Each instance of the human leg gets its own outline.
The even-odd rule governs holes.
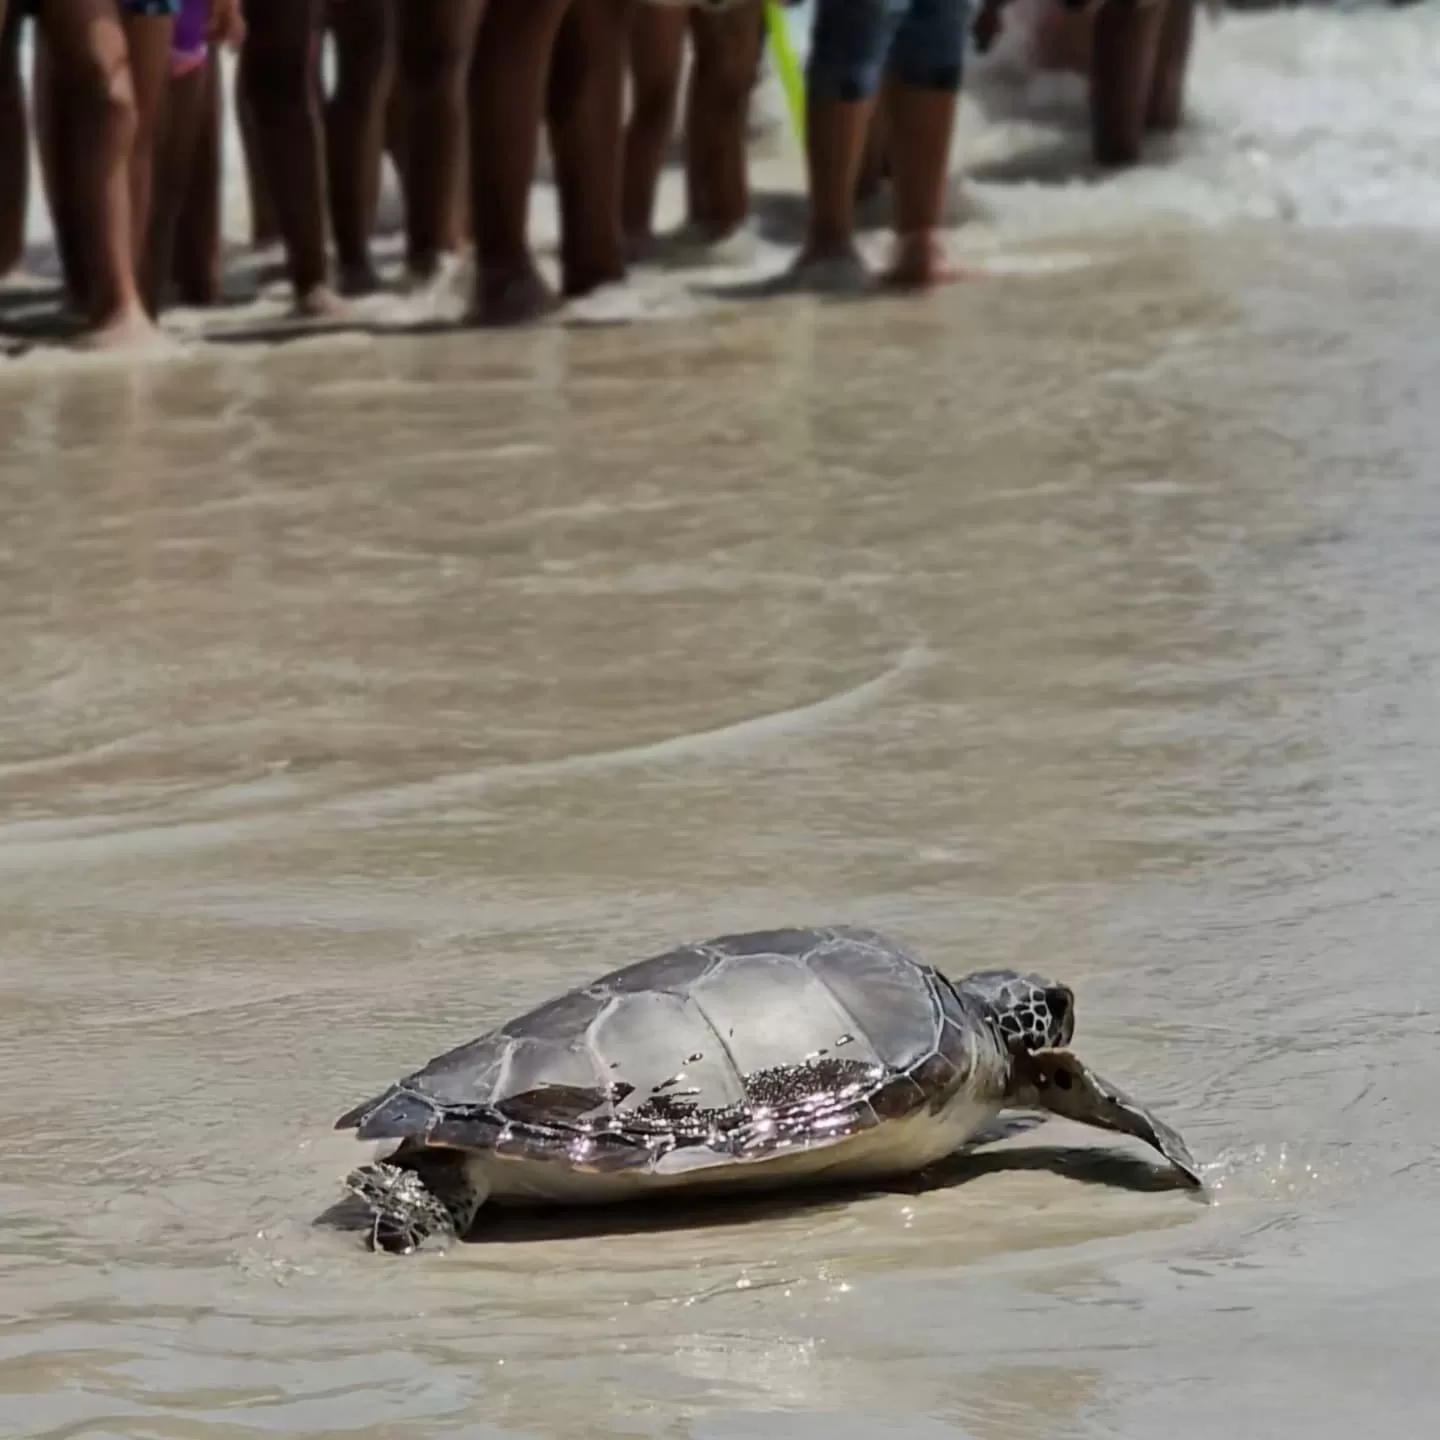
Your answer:
[[[459,201],[468,183],[465,173],[467,83],[483,9],[483,0],[405,0],[401,7],[399,36],[400,72],[406,95],[407,156],[404,172],[408,268],[414,276],[427,277],[436,273],[442,252],[457,252],[463,242],[457,220],[462,208]]]
[[[378,286],[370,251],[370,238],[384,137],[385,107],[393,77],[393,6],[386,0],[331,0],[327,15],[336,50],[336,86],[325,103],[326,175],[331,225],[334,236],[341,291],[351,294],[364,293]],[[416,2],[405,0],[402,10]]]
[[[573,0],[557,34],[547,95],[547,124],[560,202],[562,288],[567,297],[583,296],[605,284],[624,279],[626,264],[620,217],[622,177],[625,81],[629,48],[630,0]]]
[[[645,3],[638,6],[633,22],[630,45],[631,110],[624,142],[621,209],[622,227],[630,254],[642,253],[652,240],[654,207],[665,155],[674,131],[685,42],[689,26],[688,12],[683,7]]]
[[[319,32],[322,0],[247,0],[247,30],[240,61],[241,85],[251,110],[258,160],[269,188],[286,254],[297,312],[312,315],[331,314],[342,308],[328,285],[321,126],[312,47]]]

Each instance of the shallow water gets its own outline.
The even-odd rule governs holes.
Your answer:
[[[8,1161],[0,1185],[0,1417],[14,1436],[456,1435],[1085,1434],[1346,1433],[1362,1419],[1410,1435],[1439,1397],[1431,1363],[1438,1198],[1426,1097],[1439,1074],[1432,938],[1437,846],[1435,407],[1434,243],[1255,232],[1095,249],[1095,272],[976,283],[933,307],[738,308],[703,326],[245,350],[122,376],[81,371],[11,379],[5,491],[0,1127]],[[1208,1168],[1213,1205],[1159,1185],[1135,1149],[1055,1123],[980,1154],[936,1190],[695,1216],[658,1234],[515,1230],[442,1257],[377,1262],[348,1235],[314,1227],[353,1151],[329,1120],[393,1074],[561,985],[677,939],[738,926],[838,918],[887,927],[946,966],[1036,965],[1077,985],[1083,1052],[1174,1120]]]
[[[59,361],[17,365],[3,378],[0,697],[0,1435],[21,1437],[447,1436],[954,1437],[1428,1434],[1440,1399],[1432,1356],[1440,1203],[1429,1087],[1440,1077],[1432,915],[1440,895],[1436,453],[1440,243],[1419,230],[1249,225],[1144,233],[1119,189],[1104,237],[1076,209],[1069,232],[1015,246],[1032,272],[970,285],[931,305],[737,306],[687,326],[237,347],[131,372]],[[1165,1185],[1133,1144],[1054,1123],[979,1150],[932,1189],[685,1213],[673,1224],[506,1225],[451,1253],[392,1263],[315,1224],[355,1151],[330,1120],[402,1070],[563,985],[680,939],[743,926],[831,919],[884,927],[945,967],[1040,967],[1077,987],[1080,1051],[1177,1125],[1208,1172],[1211,1205]]]

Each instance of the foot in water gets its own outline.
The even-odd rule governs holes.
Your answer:
[[[978,278],[980,273],[949,260],[944,243],[930,231],[913,234],[897,236],[891,262],[879,279],[881,287],[889,290],[917,292]]]
[[[841,297],[859,297],[877,293],[876,281],[858,251],[852,246],[841,249],[820,251],[807,246],[787,269],[762,279],[707,287],[714,296],[736,300],[762,299],[798,295]]]
[[[383,289],[383,282],[373,266],[367,262],[363,264],[340,266],[338,273],[338,292],[340,297],[353,298],[367,297]]]
[[[330,287],[322,283],[296,296],[293,311],[296,318],[323,320],[343,320],[351,316],[351,307]]]
[[[564,304],[563,323],[575,326],[607,326],[687,318],[697,311],[697,301],[689,291],[661,285],[640,285],[627,278],[606,283]]]
[[[161,352],[174,348],[175,342],[160,330],[138,301],[101,324],[82,333],[75,342],[80,348],[95,351]]]
[[[668,268],[744,268],[754,264],[759,256],[759,242],[752,228],[743,224],[720,233],[691,221],[667,234],[650,239],[643,258],[658,266]]]
[[[872,292],[875,287],[874,278],[857,249],[852,245],[842,250],[819,251],[806,247],[787,270],[773,279],[772,288],[775,293],[809,293],[825,295],[860,295]]]
[[[556,311],[561,303],[532,263],[523,267],[507,271],[481,271],[477,278],[475,293],[469,315],[471,322],[484,327],[505,327],[523,325],[543,319]]]

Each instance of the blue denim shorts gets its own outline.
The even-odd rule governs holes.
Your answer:
[[[960,88],[971,8],[970,0],[816,0],[807,82],[810,93],[826,99],[845,101],[865,100],[876,94],[886,70],[902,83],[918,88],[954,92]]]

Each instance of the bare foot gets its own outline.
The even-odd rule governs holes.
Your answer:
[[[406,270],[400,282],[401,293],[409,295],[427,295],[442,289],[453,282],[467,262],[466,254],[448,251],[439,251],[435,256],[421,263],[408,262]]]
[[[691,293],[636,284],[627,279],[609,282],[567,303],[564,312],[564,323],[577,326],[610,326],[690,317],[697,312],[697,303]]]
[[[475,293],[469,316],[472,323],[489,327],[515,326],[534,322],[551,314],[558,308],[559,300],[531,263],[520,268],[503,271],[478,271]]]
[[[879,279],[885,289],[908,291],[922,291],[978,278],[980,274],[948,260],[943,243],[930,232],[897,236],[892,263]]]
[[[362,264],[340,266],[338,273],[338,291],[340,296],[354,298],[374,294],[382,288],[382,281],[370,262]]]
[[[723,232],[689,221],[675,230],[653,241],[651,245],[651,259],[657,264],[670,268],[747,268],[755,263],[759,255],[759,244],[754,231],[744,222]]]
[[[296,296],[292,312],[297,318],[312,319],[346,319],[351,313],[351,308],[328,285],[320,284]]]
[[[572,262],[565,266],[562,287],[564,297],[568,300],[581,299],[602,289],[624,284],[627,279],[623,262],[607,261],[599,264],[583,265]]]
[[[86,331],[78,337],[76,343],[81,348],[98,351],[159,351],[171,348],[173,343],[154,323],[141,305],[137,303],[117,313],[105,322]]]
[[[841,251],[815,251],[807,247],[797,258],[789,270],[776,278],[776,288],[790,291],[834,295],[858,295],[870,292],[874,287],[874,280],[859,253],[852,245]]]
[[[807,246],[788,269],[755,281],[748,280],[715,288],[715,293],[734,300],[753,300],[804,294],[838,297],[858,297],[875,293],[875,282],[858,251],[852,245],[843,249],[818,251]]]

